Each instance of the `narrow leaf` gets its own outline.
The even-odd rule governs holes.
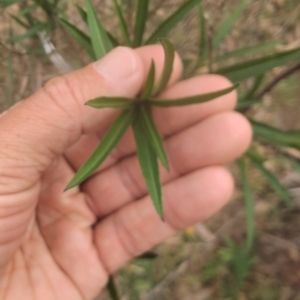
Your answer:
[[[162,198],[161,187],[159,177],[159,170],[156,155],[151,145],[146,136],[141,123],[141,117],[138,113],[132,125],[136,142],[137,149],[137,153],[142,172],[144,176],[148,189],[151,198],[153,202],[155,208],[161,218],[163,218],[163,211]]]
[[[93,49],[92,45],[91,40],[85,33],[70,23],[66,20],[62,19],[59,19],[60,22],[68,33],[85,49],[93,60],[97,59],[96,58]]]
[[[215,60],[216,62],[223,61],[233,58],[235,59],[249,55],[258,54],[260,54],[267,51],[274,50],[275,46],[279,45],[278,44],[278,42],[267,42],[269,43],[265,43],[253,46],[243,48],[235,50],[232,51],[217,57]]]
[[[113,276],[111,276],[113,275],[109,276],[109,280],[107,285],[107,289],[111,299],[114,300],[120,300],[120,298],[119,298],[116,286],[114,282]]]
[[[102,25],[97,15],[95,10],[90,1],[91,0],[85,0],[87,10],[87,14],[88,26],[89,27],[92,44],[94,51],[96,59],[100,59],[110,51],[113,47],[109,39],[107,34]]]
[[[261,85],[265,77],[265,74],[260,74],[262,75],[258,75],[254,80],[254,82],[252,86],[248,91],[243,98],[245,100],[251,99],[251,98],[255,97],[255,94]]]
[[[19,15],[22,16],[23,16],[36,9],[38,6],[37,4],[33,4],[28,6],[27,6],[20,11]]]
[[[158,38],[161,38],[166,36],[168,32],[176,26],[176,24],[180,22],[188,12],[189,12],[198,4],[203,0],[190,0],[185,3],[161,24],[156,30],[148,39],[145,44],[155,44]]]
[[[156,252],[149,251],[145,253],[135,258],[135,259],[139,259],[152,260],[158,257],[158,254],[154,253]]]
[[[284,158],[288,161],[296,172],[300,173],[300,160],[291,156],[287,154],[284,154],[283,157]]]
[[[92,174],[101,164],[109,154],[111,151],[117,144],[129,127],[132,122],[134,115],[133,110],[124,110],[119,116],[112,125],[109,130],[104,137],[102,141],[94,152],[84,164],[85,165],[81,166],[71,181],[66,188],[66,190],[71,188],[80,184]]]
[[[13,36],[8,39],[8,42],[20,42],[25,39],[27,38],[31,38],[37,34],[40,31],[46,28],[46,24],[40,23],[37,24],[26,31],[24,34],[18,35]]]
[[[151,94],[153,89],[155,77],[155,65],[153,60],[152,59],[151,64],[148,74],[145,86],[140,97],[142,99],[148,98]]]
[[[279,146],[286,147],[291,147],[300,150],[300,141],[299,137],[300,135],[300,131],[298,130],[294,130],[284,131],[274,127],[269,126],[269,125],[252,120],[251,121],[250,119],[254,134],[258,137],[263,139],[264,140]]]
[[[22,19],[17,16],[13,15],[11,15],[9,16],[13,19],[20,25],[27,29],[29,29],[30,25],[25,23]]]
[[[260,100],[249,100],[251,99],[247,100],[238,101],[236,106],[235,109],[236,110],[241,110],[249,108],[254,105],[261,104],[262,104],[262,101]]]
[[[88,24],[87,14],[85,10],[80,7],[81,6],[76,5],[77,10],[81,17],[84,23]],[[120,43],[118,41],[110,32],[106,31],[106,35],[107,34],[110,41],[113,47],[115,47],[119,46]]]
[[[162,74],[160,79],[152,94],[152,95],[156,95],[158,94],[165,89],[167,85],[171,75],[172,74],[175,51],[173,44],[168,40],[168,39],[164,38],[160,40],[164,50],[164,65]]]
[[[248,253],[252,250],[254,242],[255,236],[254,212],[254,206],[252,194],[250,185],[248,181],[246,167],[245,159],[243,158],[238,161],[240,175],[243,191],[245,204],[246,218],[246,229],[247,233],[246,244],[246,248]]]
[[[174,99],[163,99],[151,98],[148,100],[150,104],[157,106],[164,107],[177,106],[181,106],[200,103],[206,102],[221,96],[227,94],[236,89],[238,85],[235,85],[228,88],[215,92],[189,97]]]
[[[238,286],[241,286],[243,282],[248,275],[253,264],[253,260],[252,255],[251,255],[244,249],[239,247],[235,247],[233,256],[232,263],[233,272],[236,278],[236,282]]]
[[[95,108],[104,108],[108,107],[113,108],[118,108],[127,109],[133,106],[133,100],[129,98],[113,97],[100,97],[88,101],[84,104]]]
[[[136,16],[134,32],[134,36],[133,47],[138,47],[142,45],[143,33],[144,35],[146,21],[147,19],[148,8],[148,4],[149,0],[139,0],[138,2]]]
[[[53,3],[49,2],[51,1],[45,0],[34,0],[34,1],[39,7],[43,9],[48,16],[52,16],[53,10]]]
[[[118,4],[118,0],[113,0],[114,4],[114,6],[116,13],[118,17],[121,28],[126,45],[130,47],[131,45],[130,39],[126,22],[125,21],[120,5]]]
[[[213,40],[213,45],[215,49],[229,33],[236,22],[240,17],[247,5],[247,1],[243,0],[242,3],[237,6],[233,13],[229,15],[227,19],[220,23],[216,32],[216,34]]]
[[[162,139],[158,131],[154,122],[150,105],[145,104],[141,106],[140,110],[141,114],[141,119],[142,125],[144,129],[148,139],[154,150],[158,158],[166,169],[169,170],[169,165],[167,155],[165,150],[164,147]]]
[[[120,43],[115,36],[114,36],[108,31],[106,31],[106,33],[111,43],[113,48],[117,47],[121,44]]]
[[[287,205],[291,205],[292,204],[292,200],[290,196],[286,187],[282,185],[278,179],[274,174],[264,167],[263,163],[258,162],[249,152],[248,156],[256,167],[264,176],[267,180],[270,186],[278,195]]]
[[[25,2],[25,0],[2,0],[2,4],[1,2],[0,7],[6,8],[14,4],[18,3]]]
[[[198,65],[201,65],[205,59],[206,55],[207,52],[208,54],[208,50],[206,41],[206,21],[205,19],[203,6],[202,1],[199,5],[199,61]]]
[[[234,82],[240,81],[251,77],[266,73],[274,68],[288,63],[300,59],[300,48],[296,48],[296,49],[283,52],[277,53],[270,55],[257,59],[249,60],[245,62],[239,63],[232,66],[221,69],[215,72],[216,73],[223,75],[227,77]]]
[[[83,22],[87,24],[88,23],[88,19],[86,11],[81,7],[80,6],[76,4],[76,6],[77,10],[83,21]]]

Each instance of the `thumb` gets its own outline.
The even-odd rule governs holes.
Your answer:
[[[136,51],[123,47],[118,47],[112,51],[101,60],[82,69],[51,80],[40,90],[28,99],[13,107],[0,118],[0,136],[1,146],[5,145],[0,151],[0,196],[25,190],[40,177],[41,173],[48,167],[55,156],[64,152],[66,148],[78,140],[82,133],[90,133],[109,122],[117,113],[114,109],[96,110],[83,105],[87,100],[104,95],[109,96],[119,96],[132,97],[140,90],[144,77],[144,69],[142,60]]]
[[[117,112],[110,110],[96,110],[83,105],[88,100],[102,95],[113,96],[118,96],[122,95],[130,97],[138,93],[144,78],[143,63],[139,55],[132,49],[119,47],[115,49],[101,60],[82,69],[52,80],[35,94],[26,100],[13,107],[0,117],[0,253],[0,275],[24,238],[34,233],[34,213],[41,187],[41,176],[47,167],[50,166],[56,156],[63,153],[65,149],[80,138],[81,134],[91,132],[111,119]]]

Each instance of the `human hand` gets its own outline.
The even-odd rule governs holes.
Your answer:
[[[58,299],[69,300],[92,299],[99,294],[107,282],[108,276],[134,257],[146,251],[174,234],[180,229],[205,219],[215,213],[230,199],[233,189],[233,178],[222,165],[237,158],[245,151],[251,140],[251,128],[244,117],[233,111],[236,100],[235,91],[206,103],[184,107],[158,108],[154,111],[156,122],[164,138],[171,169],[170,174],[161,168],[165,223],[159,218],[147,193],[146,186],[138,164],[132,132],[127,133],[116,148],[95,174],[80,186],[63,193],[65,187],[77,170],[92,153],[118,112],[113,109],[96,110],[83,105],[88,100],[102,95],[133,97],[139,92],[145,80],[150,61],[154,59],[159,77],[164,58],[161,46],[147,46],[139,49],[117,48],[100,61],[59,78],[53,79],[34,95],[2,114],[0,120],[0,298],[6,300]],[[166,98],[175,98],[219,90],[232,85],[225,78],[215,75],[204,75],[176,83],[181,73],[182,67],[180,59],[176,56],[170,87],[161,95]]]

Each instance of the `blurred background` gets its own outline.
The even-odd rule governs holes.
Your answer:
[[[235,176],[237,188],[230,204],[210,220],[186,229],[153,250],[155,252],[126,265],[114,278],[121,300],[161,300],[165,299],[214,300],[236,299],[241,300],[300,300],[300,154],[299,150],[300,132],[300,55],[293,57],[248,77],[244,76],[240,86],[240,101],[242,105],[237,108],[249,118],[277,128],[279,132],[270,130],[265,135],[256,128],[258,136],[254,141],[250,155],[238,164],[234,163],[228,166]],[[168,34],[184,61],[186,67],[184,77],[216,71],[245,62],[266,57],[275,53],[284,53],[300,47],[300,0],[250,0],[246,1],[230,0],[203,0],[201,8],[194,6]],[[84,8],[84,1],[54,0],[56,7],[47,14],[34,0],[2,0],[3,4],[0,13],[0,110],[4,111],[17,102],[32,94],[51,78],[86,65],[92,60],[87,53],[59,22],[57,18],[64,18],[84,32],[88,30],[77,9],[75,3]],[[149,0],[145,37],[155,30],[158,24],[171,15],[187,1],[175,0]],[[112,1],[108,0],[92,0],[103,25],[123,44],[123,39]],[[136,5],[137,0],[119,1],[130,33],[134,30]],[[220,28],[226,29],[216,48],[215,37],[220,35]],[[200,64],[199,59],[204,51],[208,53]],[[105,292],[99,299],[111,299]],[[272,137],[261,142],[260,137],[266,137]],[[30,23],[30,19],[41,21]],[[205,31],[205,38],[200,36]]]

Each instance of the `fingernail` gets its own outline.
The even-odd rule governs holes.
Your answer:
[[[119,81],[125,79],[134,73],[137,69],[137,61],[136,57],[131,49],[124,47],[118,47],[113,50],[102,59],[94,63],[94,66],[97,71],[106,78],[111,81]]]

